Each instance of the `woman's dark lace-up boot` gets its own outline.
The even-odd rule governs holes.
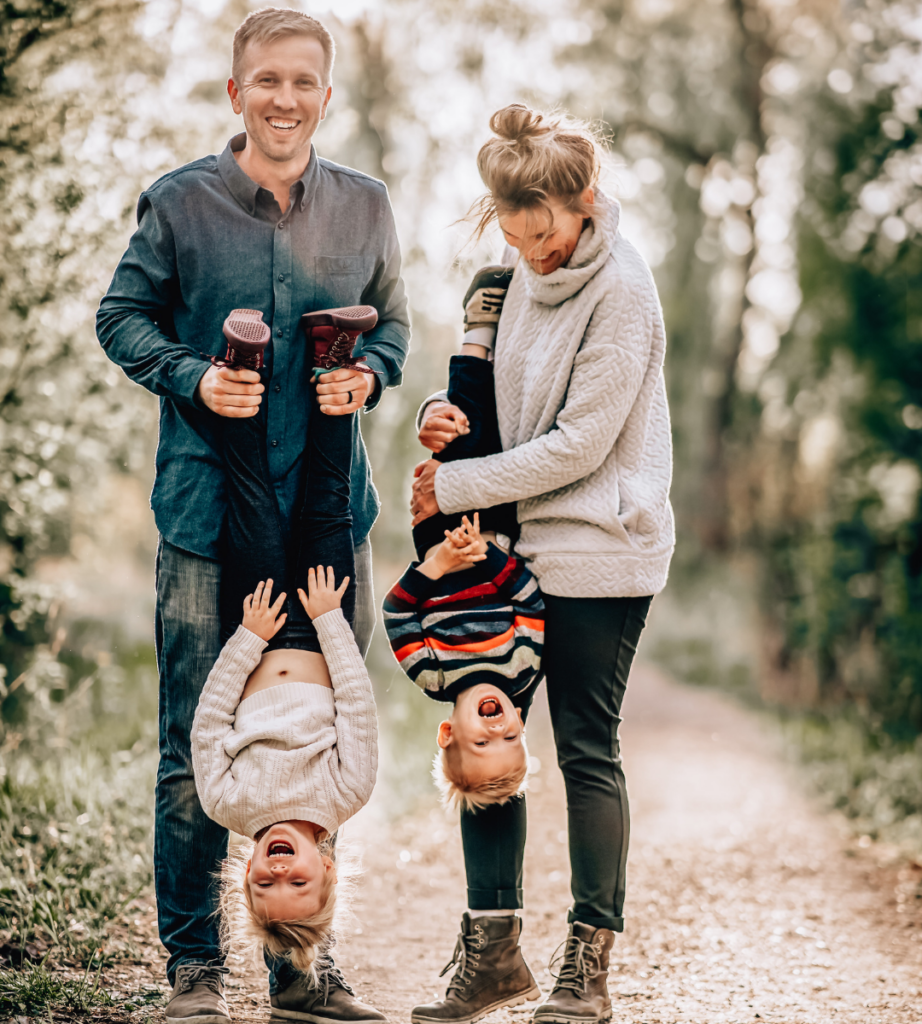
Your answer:
[[[547,1001],[537,1008],[534,1015],[535,1024],[589,1024],[609,1020],[612,1016],[612,1007],[607,985],[610,951],[614,941],[614,933],[608,929],[591,927],[574,921],[567,939],[555,986]]]
[[[411,1014],[412,1024],[471,1024],[497,1009],[540,998],[541,992],[523,957],[519,943],[522,921],[515,915],[474,917],[465,912],[462,919],[461,931],[451,960],[441,973],[441,977],[455,967],[445,998],[434,1003],[416,1006]]]
[[[230,1024],[230,1018],[224,995],[224,977],[229,971],[223,966],[204,963],[181,963],[176,970],[174,985],[165,1010],[166,1021],[170,1024]]]

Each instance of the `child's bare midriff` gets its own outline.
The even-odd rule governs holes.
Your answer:
[[[332,683],[324,657],[318,653],[294,649],[279,649],[264,653],[261,662],[248,678],[241,696],[241,701],[258,692],[283,683],[294,682],[310,683],[332,688]]]

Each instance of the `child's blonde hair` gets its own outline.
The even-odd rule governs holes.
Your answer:
[[[432,775],[444,806],[464,810],[475,811],[494,804],[502,805],[526,790],[529,771],[529,759],[524,733],[521,737],[522,761],[511,770],[493,778],[479,778],[476,782],[467,776],[462,769],[460,756],[450,757],[450,747],[439,749],[433,760]]]
[[[562,113],[542,113],[521,104],[511,104],[495,112],[488,123],[494,135],[480,149],[477,159],[478,170],[489,192],[474,203],[468,215],[475,223],[474,235],[479,238],[497,214],[515,213],[522,210],[542,209],[549,214],[548,200],[552,198],[563,202],[568,210],[589,216],[593,210],[581,200],[585,189],[598,185],[602,164],[604,134],[593,125]]]
[[[351,889],[351,878],[349,872],[337,882],[333,872],[324,872],[321,885],[320,904],[317,913],[309,918],[282,921],[267,919],[255,911],[247,875],[247,868],[255,844],[246,840],[230,850],[222,869],[219,903],[221,944],[225,952],[238,948],[260,954],[264,948],[273,956],[287,958],[296,969],[312,976],[314,961],[334,930],[334,924],[346,910],[347,899],[338,899],[337,889],[347,897]],[[321,854],[333,854],[332,844],[327,841],[320,844]]]

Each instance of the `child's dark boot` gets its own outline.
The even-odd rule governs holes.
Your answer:
[[[341,368],[352,368],[367,373],[377,372],[364,365],[365,357],[354,357],[353,352],[356,341],[361,334],[374,328],[377,322],[377,312],[372,306],[352,306],[303,314],[300,321],[308,342],[312,347],[312,364],[315,376]]]
[[[465,333],[480,328],[491,328],[495,331],[499,321],[506,293],[513,278],[514,268],[500,265],[490,265],[477,270],[463,300]]]
[[[570,928],[555,986],[547,1000],[535,1010],[534,1024],[593,1024],[609,1020],[612,1016],[612,1007],[607,985],[610,953],[614,940],[614,933],[608,929],[592,927],[575,921]]]
[[[443,976],[451,967],[455,967],[445,998],[434,1003],[416,1006],[411,1013],[412,1024],[471,1024],[495,1010],[540,998],[541,992],[524,959],[519,943],[522,925],[521,919],[514,915],[472,917],[465,912],[452,959],[443,971]]]
[[[217,366],[225,366],[232,369],[248,369],[257,371],[263,367],[265,350],[271,335],[269,326],[264,322],[260,311],[248,309],[237,309],[232,311],[224,322],[223,332],[228,344],[226,355],[223,360],[211,356],[212,363]]]

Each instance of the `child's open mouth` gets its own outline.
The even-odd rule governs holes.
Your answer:
[[[490,718],[500,717],[504,714],[499,699],[493,696],[487,696],[481,700],[478,706],[478,713],[481,717]]]
[[[293,847],[289,842],[282,840],[277,840],[270,843],[266,854],[270,857],[287,856],[294,856],[294,851]]]

